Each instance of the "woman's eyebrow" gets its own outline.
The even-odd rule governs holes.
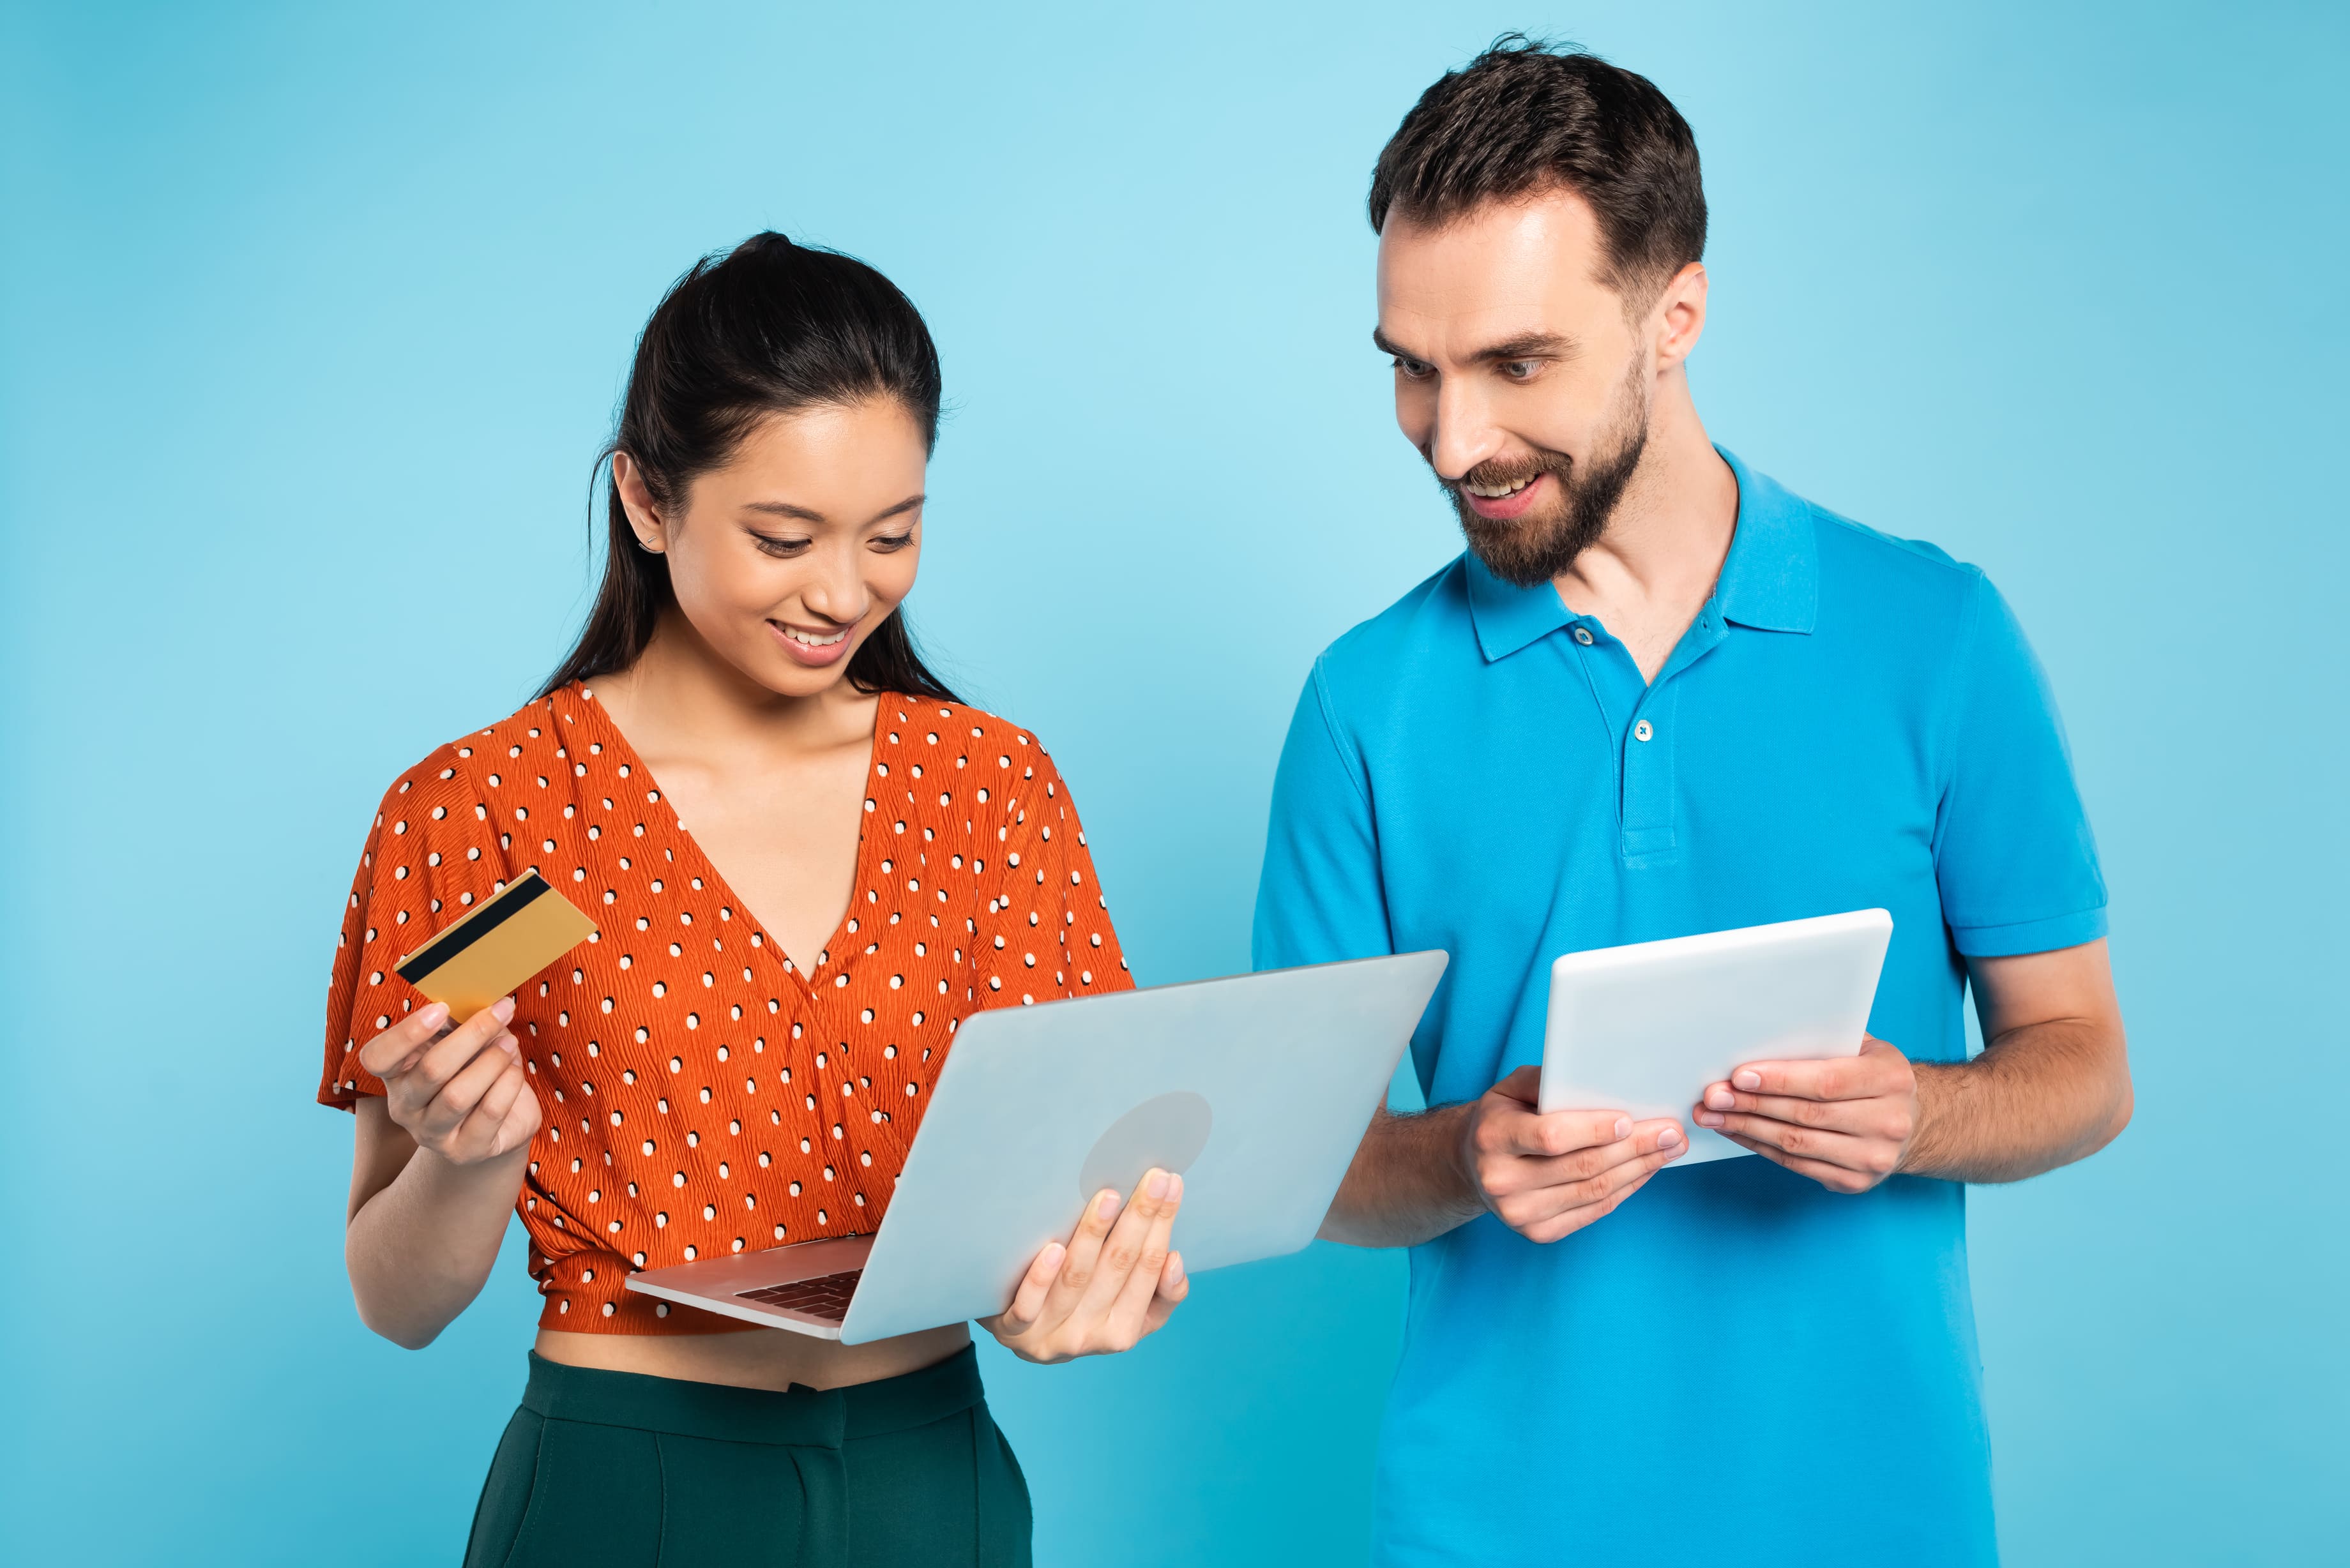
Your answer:
[[[822,523],[827,520],[822,512],[783,502],[752,502],[743,504],[743,510],[814,523]]]
[[[817,510],[779,501],[744,502],[743,510],[816,524],[823,524],[828,521],[827,514]],[[921,506],[927,499],[925,493],[917,493],[872,515],[871,521],[879,521],[895,516]]]

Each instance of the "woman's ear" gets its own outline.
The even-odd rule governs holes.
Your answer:
[[[616,452],[611,458],[613,481],[640,547],[652,554],[665,553],[666,527],[639,470],[627,452]]]

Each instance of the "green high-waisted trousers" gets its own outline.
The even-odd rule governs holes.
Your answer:
[[[903,1376],[834,1390],[764,1391],[563,1366],[532,1355],[526,1391],[500,1443],[481,1496],[465,1559],[466,1568],[1026,1568],[1030,1563],[1031,1504],[1018,1464],[988,1412],[972,1348]]]

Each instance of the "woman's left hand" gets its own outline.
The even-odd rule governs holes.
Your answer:
[[[998,1341],[1026,1360],[1052,1364],[1085,1355],[1123,1352],[1161,1326],[1188,1293],[1189,1283],[1180,1255],[1170,1248],[1171,1227],[1182,1199],[1181,1175],[1154,1168],[1147,1173],[1122,1210],[1117,1191],[1106,1189],[1090,1202],[1068,1243],[1050,1242],[1035,1258],[1005,1312],[980,1322]]]

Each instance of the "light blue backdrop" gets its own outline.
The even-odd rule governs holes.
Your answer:
[[[355,1322],[339,1262],[350,1124],[309,1104],[335,913],[378,790],[433,742],[512,709],[559,652],[590,582],[584,486],[642,317],[693,255],[769,224],[867,256],[908,287],[941,339],[954,410],[939,450],[919,620],[970,691],[1043,732],[1076,784],[1140,978],[1159,982],[1239,969],[1279,732],[1311,654],[1455,551],[1449,515],[1390,421],[1360,197],[1381,140],[1424,84],[1509,26],[1575,36],[1660,82],[1698,130],[1713,210],[1713,317],[1692,375],[1716,437],[1818,501],[1987,566],[2031,628],[2063,698],[2106,860],[2140,1098],[2126,1138],[2089,1165],[1974,1199],[1973,1253],[2007,1555],[2015,1565],[2316,1562],[2349,1531],[2340,1117],[2345,779],[2343,254],[2350,48],[2340,7],[1751,5],[1043,6],[153,5],[14,2],[0,36],[0,433],[5,1169],[5,1513],[24,1562],[295,1563],[451,1561],[520,1376],[533,1303],[517,1265],[429,1353],[396,1351]],[[1174,1329],[1133,1357],[1061,1369],[987,1368],[1037,1493],[1045,1565],[1348,1563],[1362,1550],[1373,1428],[1399,1330],[1399,1260],[1326,1249],[1204,1280]],[[1732,1558],[1736,1521],[1665,1521],[1666,1560]],[[1734,1376],[1694,1420],[1790,1421],[1742,1405]],[[1556,1410],[1598,1443],[1624,1412]]]

